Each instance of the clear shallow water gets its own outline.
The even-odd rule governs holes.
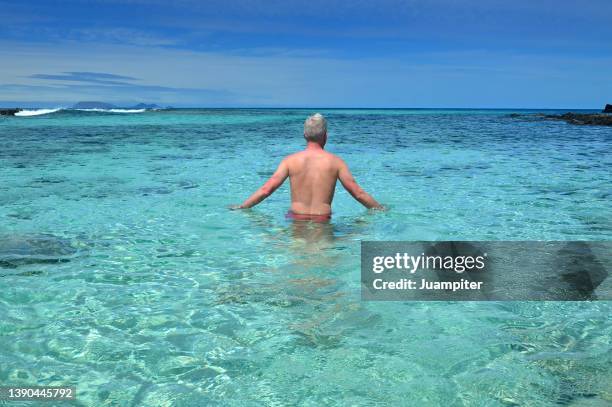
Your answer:
[[[612,132],[609,128],[572,126],[564,123],[508,117],[509,111],[391,110],[323,110],[330,121],[329,150],[342,155],[361,184],[391,211],[369,215],[338,186],[332,224],[325,227],[289,223],[284,217],[288,204],[288,184],[252,211],[229,212],[225,206],[240,202],[269,176],[284,155],[302,148],[301,127],[308,110],[185,110],[122,114],[59,112],[38,117],[0,119],[0,358],[0,383],[52,385],[75,384],[81,405],[399,405],[491,406],[534,405],[605,405],[612,402],[611,303],[363,303],[359,295],[359,241],[364,240],[609,240],[612,236]]]

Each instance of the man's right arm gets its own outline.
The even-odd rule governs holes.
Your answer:
[[[344,188],[359,202],[367,208],[384,209],[384,207],[358,185],[351,173],[347,165],[343,160],[339,159],[339,170],[338,177]]]

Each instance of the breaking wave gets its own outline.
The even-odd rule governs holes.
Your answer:
[[[70,112],[84,112],[107,113],[142,113],[148,110],[146,109],[122,109],[120,108],[102,109],[97,108],[87,109],[55,108],[53,109],[28,109],[19,111],[15,113],[15,116],[27,117],[44,115],[54,113],[61,111]]]
[[[44,109],[26,110],[22,110],[15,113],[15,116],[25,116],[23,117],[31,116],[35,116],[53,113],[62,110],[61,108],[56,108],[54,109]]]
[[[93,109],[68,109],[71,110],[81,111],[88,112],[99,112],[106,113],[104,112],[113,113],[141,113],[146,111],[146,109],[121,109],[117,108],[107,109],[91,108]]]

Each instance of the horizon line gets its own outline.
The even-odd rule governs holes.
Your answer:
[[[584,107],[575,107],[571,108],[565,107],[400,107],[396,106],[374,107],[352,106],[213,106],[181,106],[179,107],[167,105],[169,106],[158,106],[159,109],[164,110],[197,109],[220,110],[224,109],[239,110],[255,109],[264,110],[307,110],[311,109],[332,110],[603,110],[603,107],[592,107],[588,108]],[[27,106],[10,105],[0,102],[0,109],[38,109],[49,108],[50,104],[45,107],[38,105],[25,105]],[[68,106],[56,104],[53,108],[68,109],[72,109],[74,104]],[[136,105],[113,105],[117,108],[131,108]]]

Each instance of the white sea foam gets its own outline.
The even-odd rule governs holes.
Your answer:
[[[74,111],[92,112],[105,113],[143,113],[148,109],[117,109],[119,108],[105,109],[96,108],[88,109],[71,109],[55,108],[53,109],[40,109],[22,110],[16,113],[15,112],[15,116],[27,117],[43,115],[52,113],[57,112],[61,110]]]
[[[56,108],[54,109],[46,109],[26,110],[22,110],[18,112],[15,113],[15,116],[22,116],[27,117],[32,116],[36,116],[53,113],[58,111],[62,109],[60,108]]]
[[[142,108],[144,109],[109,109],[110,112],[117,113],[141,113],[146,111],[146,109]]]
[[[90,109],[71,109],[74,110],[88,112],[100,112],[105,113],[103,112],[118,113],[141,113],[146,111],[146,109],[107,109],[94,108]]]

